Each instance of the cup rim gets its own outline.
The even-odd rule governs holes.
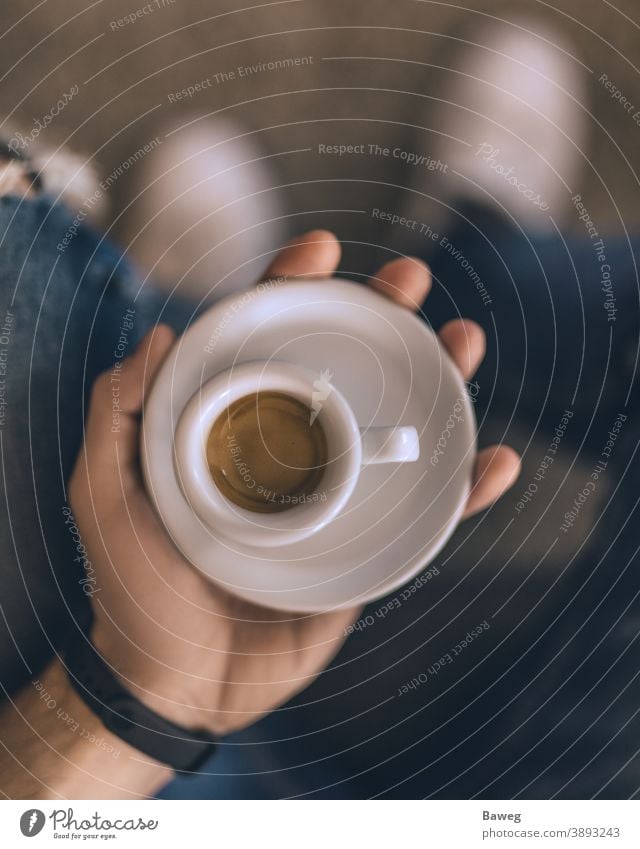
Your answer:
[[[279,611],[316,612],[372,601],[393,591],[419,573],[449,539],[467,501],[476,447],[474,404],[468,399],[466,385],[427,323],[364,287],[338,278],[320,280],[289,281],[287,285],[268,289],[252,288],[221,300],[189,327],[166,360],[146,398],[141,439],[141,461],[147,491],[159,517],[185,557],[207,578],[244,600]],[[319,333],[335,331],[335,316],[359,310],[389,324],[402,338],[409,370],[426,369],[427,375],[409,401],[413,421],[423,438],[427,438],[423,420],[425,409],[435,421],[447,404],[464,395],[464,421],[456,431],[459,436],[437,471],[448,478],[447,498],[436,502],[447,506],[424,525],[424,503],[400,500],[398,522],[386,510],[380,519],[389,523],[390,532],[383,551],[369,545],[357,505],[375,496],[376,486],[369,486],[369,474],[362,474],[348,508],[355,507],[309,540],[281,549],[261,550],[214,539],[189,507],[180,490],[173,471],[172,452],[176,421],[199,382],[241,360],[245,340],[251,342],[251,359],[267,359],[273,356],[273,340],[268,331],[281,328],[281,317],[286,315],[298,332],[297,317],[310,317],[308,330]],[[228,337],[221,338],[209,352],[213,329],[225,322],[232,310],[235,318]],[[426,482],[424,459],[406,469],[410,487]],[[356,314],[352,323],[353,335],[374,343],[378,337],[362,331],[362,319]],[[336,349],[323,363],[340,367],[345,349]],[[385,348],[383,368],[405,367]],[[345,396],[356,402],[359,384],[347,379]],[[300,361],[312,366],[316,349],[308,347]],[[415,547],[412,556],[402,556],[401,539]],[[402,538],[393,529],[405,528]]]
[[[179,486],[191,508],[210,531],[241,540],[245,544],[267,547],[285,545],[307,538],[323,528],[342,511],[355,489],[362,462],[362,446],[359,427],[352,409],[342,394],[333,386],[318,415],[328,437],[339,434],[343,449],[339,452],[336,482],[326,499],[295,505],[283,511],[271,513],[258,513],[239,506],[226,497],[217,487],[211,475],[206,457],[206,437],[216,420],[234,401],[258,391],[281,391],[309,405],[313,384],[319,373],[286,362],[257,360],[240,364],[215,375],[199,387],[186,404],[177,422],[174,439],[174,467]]]

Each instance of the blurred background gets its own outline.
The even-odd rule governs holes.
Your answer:
[[[416,124],[423,127],[425,145],[430,143],[426,106],[441,95],[448,68],[471,31],[496,19],[519,20],[523,14],[564,39],[597,80],[604,71],[624,93],[637,91],[639,45],[634,0],[587,3],[574,0],[546,3],[516,0],[506,3],[484,1],[462,4],[416,0],[352,2],[301,0],[248,4],[178,0],[114,31],[109,24],[145,5],[135,0],[15,2],[7,8],[1,46],[2,87],[0,102],[5,127],[31,128],[33,118],[49,113],[53,93],[64,93],[77,83],[82,91],[47,130],[47,145],[64,144],[92,161],[100,175],[107,176],[159,128],[209,114],[226,117],[256,133],[255,141],[278,158],[273,163],[282,183],[337,178],[349,173],[366,180],[379,178],[379,162],[368,158],[343,162],[308,154],[286,154],[282,151],[309,147],[320,131],[345,143],[360,140],[365,122],[368,141],[397,144],[411,135]],[[579,188],[589,209],[598,209],[599,219],[616,226],[620,214],[629,222],[638,220],[637,187],[630,175],[638,166],[637,136],[626,112],[602,85],[591,85],[588,104],[593,114],[588,153],[593,172]],[[218,73],[271,60],[278,57],[312,57],[312,64],[252,75],[205,88],[192,97],[171,103],[167,95]],[[367,203],[374,194],[379,206],[392,202],[411,170],[398,161],[385,161],[384,185],[359,185],[359,203]],[[376,237],[369,222],[358,222],[337,214],[328,222],[340,235]],[[113,221],[131,197],[122,182],[109,194]],[[317,204],[330,206],[336,188],[319,183],[312,187]],[[288,203],[294,211],[296,200],[292,191]],[[300,189],[302,205],[309,188]],[[598,129],[605,126],[611,139]]]
[[[38,3],[15,0],[5,9],[0,48],[0,112],[4,134],[27,133],[65,91],[79,90],[33,145],[70,150],[92,166],[95,182],[113,178],[91,218],[127,249],[154,208],[147,187],[153,152],[121,170],[133,153],[158,137],[160,156],[187,126],[231,144],[230,162],[259,153],[265,195],[277,188],[279,209],[278,238],[316,227],[331,228],[346,245],[341,271],[358,277],[388,258],[403,242],[385,223],[361,212],[373,208],[403,210],[416,168],[394,157],[318,155],[318,144],[377,144],[430,154],[447,149],[436,115],[461,56],[472,57],[477,29],[527,17],[528,26],[569,47],[570,60],[584,75],[585,136],[573,186],[607,238],[639,229],[640,126],[631,115],[640,108],[640,28],[635,0],[580,0],[450,3],[427,0],[283,0],[239,7],[238,3],[159,0],[132,23],[117,23],[145,6],[140,0],[44,0]],[[281,715],[278,729],[256,727],[236,742],[245,766],[213,766],[211,772],[224,775],[223,791],[196,779],[186,794],[245,793],[234,785],[238,771],[264,775],[255,795],[336,795],[547,796],[631,795],[640,784],[638,756],[632,744],[640,703],[633,694],[637,663],[625,661],[621,680],[598,682],[623,650],[601,657],[594,679],[590,657],[617,622],[637,587],[616,588],[606,617],[593,611],[613,582],[610,574],[592,581],[591,570],[617,529],[608,513],[619,477],[604,477],[567,534],[558,533],[564,514],[587,479],[626,392],[636,339],[628,338],[628,357],[616,361],[614,378],[626,375],[626,385],[610,387],[602,352],[576,366],[573,359],[585,340],[559,332],[542,354],[509,372],[509,359],[478,378],[486,391],[478,406],[483,444],[504,440],[524,452],[522,479],[494,509],[460,529],[438,561],[442,574],[395,615],[349,641],[332,676],[324,677]],[[443,676],[414,696],[400,718],[389,719],[386,699],[496,608],[501,612],[484,647],[470,649],[451,677]],[[535,479],[564,408],[576,410],[571,430],[528,507],[517,510],[525,488]],[[505,303],[482,315],[497,339],[513,314]],[[556,383],[555,369],[564,365],[580,374],[578,395]],[[584,223],[565,211],[557,220],[567,237],[584,237]],[[438,209],[422,198],[420,221],[438,221]],[[638,637],[638,626],[624,619],[626,648]],[[584,623],[588,626],[569,656],[563,648]],[[134,260],[154,264],[141,246],[131,245]],[[92,192],[90,180],[77,186],[78,204]],[[604,73],[622,95],[616,99],[600,81]],[[261,68],[283,58],[294,59],[293,67]],[[587,600],[577,612],[570,602],[576,594]],[[322,728],[310,705],[322,703]],[[554,765],[556,754],[567,750],[562,769]],[[558,317],[572,312],[560,299]],[[244,237],[261,244],[258,230]],[[538,652],[517,663],[532,645]],[[563,683],[580,669],[569,689]]]

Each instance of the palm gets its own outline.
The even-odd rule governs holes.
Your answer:
[[[302,616],[277,613],[240,600],[206,579],[175,549],[149,502],[138,472],[139,413],[146,389],[174,341],[168,329],[158,328],[122,369],[120,404],[127,415],[116,438],[105,428],[112,399],[108,376],[98,379],[90,411],[85,444],[71,482],[71,503],[99,579],[100,591],[94,598],[96,622],[92,639],[133,691],[164,715],[188,726],[203,726],[220,733],[244,727],[309,684],[341,647],[347,627],[358,611],[346,610]],[[334,236],[322,232],[308,235],[281,252],[267,273],[271,276],[330,276],[337,268],[340,252]],[[514,481],[519,462],[510,448],[496,447],[480,452],[466,515],[486,506]],[[417,307],[425,298],[431,281],[427,267],[413,259],[401,259],[385,265],[371,283],[383,293],[407,307]],[[484,355],[484,335],[473,322],[454,321],[441,330],[441,340],[466,379],[470,377]]]

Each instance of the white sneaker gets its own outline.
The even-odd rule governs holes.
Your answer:
[[[25,137],[17,133],[8,141],[0,140],[0,194],[22,194],[26,197],[32,197],[43,191],[67,207],[74,216],[83,211],[82,221],[86,218],[94,225],[100,226],[108,210],[108,206],[99,189],[99,178],[96,170],[84,157],[65,148],[55,150],[33,145],[37,149],[25,151],[17,144],[17,140]]]
[[[140,162],[131,197],[141,192],[126,220],[130,254],[161,288],[174,289],[187,298],[213,300],[251,285],[256,281],[286,237],[278,201],[275,180],[264,151],[260,151],[245,131],[228,121],[197,121],[189,126],[159,134],[162,143]]]
[[[561,226],[571,208],[571,197],[578,191],[577,182],[583,159],[587,112],[582,108],[586,89],[583,66],[557,34],[542,29],[538,23],[522,21],[517,24],[494,23],[477,31],[468,39],[454,70],[447,73],[448,83],[438,95],[442,100],[429,115],[425,125],[441,133],[432,155],[449,166],[435,176],[426,171],[420,184],[414,180],[410,187],[437,197],[432,207],[414,195],[408,203],[407,218],[427,219],[443,228],[446,207],[456,198],[470,198],[501,210],[528,231],[547,232],[555,230],[552,219]]]
[[[97,170],[86,158],[64,147],[56,151],[45,149],[38,151],[31,159],[32,167],[39,176],[43,188],[48,194],[62,202],[74,216],[82,210],[83,214],[82,221],[86,219],[96,227],[103,223],[109,210],[109,206],[103,192],[99,190],[99,179]]]

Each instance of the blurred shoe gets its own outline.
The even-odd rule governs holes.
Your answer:
[[[266,268],[274,251],[280,247],[286,236],[277,199],[276,182],[265,155],[242,129],[230,122],[208,120],[160,133],[162,143],[141,161],[135,182],[131,186],[133,202],[126,223],[130,255],[162,289],[170,289],[187,298],[213,300],[252,285]]]
[[[103,222],[109,210],[109,206],[104,194],[100,189],[98,173],[92,164],[84,157],[65,148],[54,151],[40,148],[30,159],[31,166],[38,177],[43,190],[61,202],[75,215],[82,211],[83,217],[96,227]]]
[[[458,61],[448,70],[440,101],[430,114],[426,125],[440,133],[431,157],[446,164],[436,175],[425,170],[423,180],[411,182],[411,187],[437,198],[431,205],[413,194],[403,215],[444,229],[447,206],[460,199],[473,200],[512,216],[523,229],[537,233],[554,231],[552,217],[560,226],[572,208],[570,197],[576,193],[586,134],[585,83],[584,67],[557,33],[542,29],[537,22],[521,21],[516,24],[494,23],[470,34]]]
[[[0,140],[0,196],[15,195],[26,197],[34,196],[37,192],[36,181],[30,165],[3,140]]]
[[[44,191],[63,204],[75,215],[82,209],[85,217],[94,224],[100,223],[108,207],[102,197],[96,170],[83,157],[64,148],[55,151],[33,145],[37,149],[24,151],[17,142],[25,137],[17,133],[8,140],[0,139],[0,194],[22,194],[26,197],[32,197]]]

